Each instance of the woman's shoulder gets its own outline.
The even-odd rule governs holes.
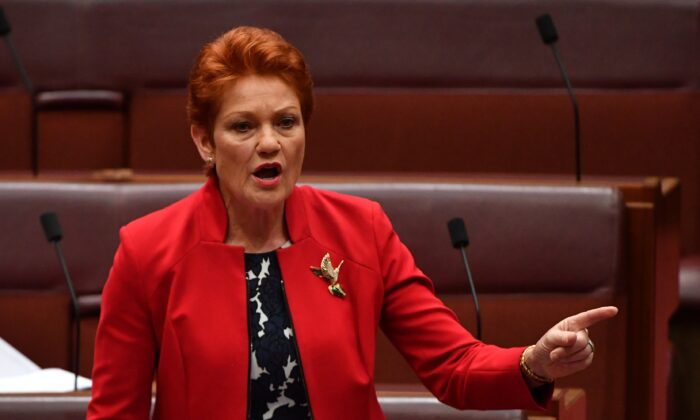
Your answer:
[[[194,209],[200,201],[201,190],[197,190],[178,200],[159,209],[134,219],[124,226],[132,235],[144,236],[153,235],[162,235],[168,231],[172,231],[174,227],[188,221],[194,213]]]
[[[319,188],[309,185],[303,185],[298,188],[299,192],[304,196],[304,200],[309,204],[309,208],[313,211],[319,212],[327,215],[329,210],[340,215],[352,217],[360,215],[369,215],[379,204],[367,198],[348,194],[327,189]]]
[[[151,257],[161,259],[167,257],[175,259],[198,240],[198,224],[195,216],[202,199],[202,188],[175,202],[131,221],[122,228],[120,234],[121,246],[128,246],[133,253],[147,265]]]
[[[313,186],[305,185],[297,188],[297,193],[302,196],[307,220],[312,232],[319,235],[321,231],[340,232],[348,233],[354,231],[368,233],[373,229],[373,222],[378,215],[384,213],[380,205],[376,202],[367,198]]]
[[[378,203],[367,198],[307,186],[298,187],[298,192],[303,198],[306,219],[308,220],[309,234],[322,246],[366,266],[375,267],[377,261],[376,246],[370,245],[377,242],[377,226],[384,226],[386,216]]]

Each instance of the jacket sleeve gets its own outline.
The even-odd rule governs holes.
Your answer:
[[[385,294],[380,327],[406,359],[424,384],[440,401],[457,408],[486,409],[541,409],[551,397],[552,388],[541,398],[535,400],[520,371],[519,359],[524,348],[503,348],[485,344],[475,339],[459,322],[455,314],[435,296],[432,282],[417,268],[410,252],[399,239],[386,215],[377,204],[373,212],[373,225],[379,263],[385,285]]]
[[[115,257],[113,265],[102,295],[100,320],[96,335],[92,397],[88,410],[87,420],[108,419],[149,419],[152,383],[156,354],[156,342],[143,283],[129,246],[129,241],[124,228],[120,231],[121,243]]]

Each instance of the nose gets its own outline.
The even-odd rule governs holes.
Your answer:
[[[281,149],[281,145],[277,137],[278,135],[272,127],[265,126],[261,131],[259,140],[256,149],[257,152],[261,154],[273,154],[277,152]]]

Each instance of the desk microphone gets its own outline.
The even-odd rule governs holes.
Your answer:
[[[481,319],[480,308],[476,291],[466,253],[466,248],[469,244],[469,240],[463,219],[461,218],[452,218],[447,224],[448,229],[453,247],[460,249],[465,267],[472,296],[474,301],[476,316],[477,332],[476,336],[478,340],[481,340]]]
[[[575,173],[577,182],[581,181],[580,129],[579,109],[576,97],[567,71],[560,56],[556,43],[559,38],[551,16],[547,13],[536,18],[535,22],[542,40],[546,45],[550,45],[564,81],[573,107],[575,131]]]
[[[52,212],[46,212],[39,217],[47,240],[54,245],[69,291],[73,309],[73,313],[74,345],[72,355],[72,366],[75,377],[74,380],[74,390],[78,391],[78,377],[80,354],[80,313],[79,306],[74,286],[68,271],[66,262],[60,244],[62,237],[62,231],[56,213]]]

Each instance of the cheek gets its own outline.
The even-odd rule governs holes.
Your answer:
[[[229,145],[223,146],[217,149],[217,171],[232,184],[239,184],[244,183],[247,178],[250,158],[251,155],[250,148],[243,145],[239,145],[233,146]]]
[[[221,155],[222,161],[234,166],[230,170],[239,170],[245,168],[245,163],[251,160],[251,156],[254,155],[254,148],[251,144],[244,142],[233,143],[235,142],[231,142],[227,143],[222,143],[218,150]]]
[[[302,141],[302,143],[299,147],[297,154],[298,164],[301,165],[303,161],[305,154],[305,145]]]
[[[294,165],[300,167],[302,165],[305,153],[305,139],[302,135],[302,137],[296,141],[292,150],[292,155],[291,157],[294,161]]]

